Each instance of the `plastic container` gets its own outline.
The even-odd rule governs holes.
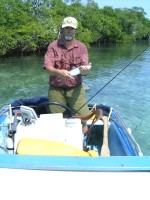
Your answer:
[[[19,123],[17,127],[17,131],[14,137],[15,144],[14,145],[14,152],[16,152],[19,141],[24,138],[32,138],[45,140],[49,140],[61,142],[77,148],[81,150],[83,150],[83,137],[81,119],[64,119],[61,113],[57,113],[59,114],[48,114],[40,116],[35,122],[35,123],[28,126],[25,126],[21,123]]]
[[[81,119],[66,119],[65,124],[65,138],[64,143],[68,144],[68,145],[72,146],[81,150],[83,150],[83,137],[82,128]]]
[[[65,120],[63,118],[61,113],[57,113],[59,114],[50,114],[40,115],[40,118],[37,119],[34,124],[28,125],[30,126],[25,126],[21,123],[18,124],[17,128],[17,132],[14,137],[15,145],[14,144],[16,153],[17,146],[20,140],[24,138],[31,138],[47,140],[59,141],[60,142],[64,141],[65,124]]]

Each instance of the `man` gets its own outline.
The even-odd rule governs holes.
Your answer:
[[[89,114],[89,110],[86,102],[87,102],[86,98],[85,91],[82,85],[82,75],[87,75],[89,71],[88,56],[88,52],[86,46],[77,40],[75,40],[75,35],[78,24],[77,20],[72,17],[67,17],[63,19],[61,33],[61,38],[51,43],[48,47],[47,51],[45,55],[45,62],[44,60],[45,69],[50,73],[49,84],[50,85],[48,94],[50,102],[57,102],[63,104],[68,105],[75,114],[85,116]],[[79,67],[80,74],[74,76],[73,77],[69,71],[73,69]],[[63,112],[62,108],[58,107],[50,106],[51,112]],[[86,121],[82,121],[83,129],[84,133],[87,129]]]

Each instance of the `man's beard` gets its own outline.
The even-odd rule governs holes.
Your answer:
[[[66,36],[65,34],[64,38],[66,41],[70,41],[73,40],[74,37],[72,36]]]

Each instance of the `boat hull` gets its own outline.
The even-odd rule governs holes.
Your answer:
[[[61,171],[75,171],[96,172],[143,172],[150,171],[150,157],[148,156],[144,156],[140,157],[136,156],[122,156],[101,157],[86,157],[62,156],[39,156],[17,155],[10,155],[6,154],[8,155],[0,155],[0,168],[22,169],[31,170],[40,170]]]

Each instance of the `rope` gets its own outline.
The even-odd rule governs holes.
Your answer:
[[[96,110],[96,104],[94,104],[90,111],[91,114],[92,112],[92,111]]]

